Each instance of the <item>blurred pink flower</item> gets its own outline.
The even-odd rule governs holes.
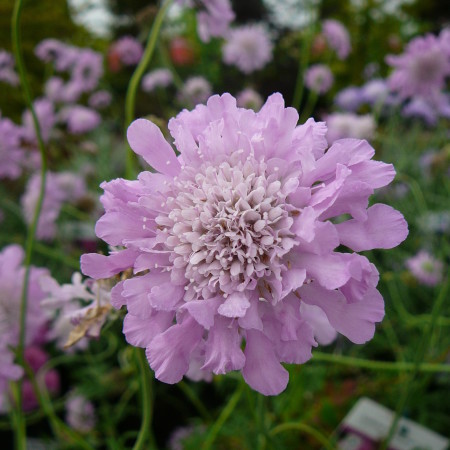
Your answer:
[[[326,39],[328,44],[332,49],[336,51],[338,58],[342,60],[347,58],[351,50],[350,36],[347,30],[344,25],[340,22],[332,19],[328,19],[323,21],[322,28],[323,33]]]
[[[347,113],[334,113],[330,114],[326,117],[326,121],[328,129],[326,137],[328,142],[330,145],[337,140],[346,138],[367,139],[372,139],[375,132],[376,126],[373,116],[368,114],[364,115],[359,115],[349,112]]]
[[[83,395],[72,392],[69,396],[66,402],[66,421],[69,426],[75,430],[82,433],[87,433],[93,429],[96,423],[96,418],[94,405],[85,397]]]
[[[158,88],[163,88],[169,86],[173,82],[173,78],[172,74],[170,70],[163,68],[159,68],[161,69],[156,69],[148,73],[143,77],[142,82],[142,89],[146,92],[151,92]]]
[[[110,52],[119,56],[120,61],[123,65],[130,66],[137,65],[142,57],[144,50],[141,43],[132,36],[123,36],[116,41],[111,45]]]
[[[434,286],[440,283],[443,278],[443,263],[435,258],[426,251],[421,250],[417,255],[406,260],[406,265],[416,279],[423,284],[430,286]]]
[[[328,92],[334,82],[334,78],[332,73],[328,66],[321,64],[315,64],[307,69],[305,76],[305,84],[307,88],[320,94]]]
[[[4,82],[12,86],[17,86],[19,83],[19,78],[14,69],[14,59],[12,55],[8,52],[4,50],[0,49],[0,82]]]

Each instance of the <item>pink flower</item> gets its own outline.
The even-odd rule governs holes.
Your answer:
[[[67,130],[72,134],[83,134],[93,130],[101,123],[101,117],[99,113],[93,109],[80,105],[74,105],[72,106],[68,106],[61,110],[59,114],[60,120],[67,124]]]
[[[14,69],[14,59],[12,55],[8,52],[4,50],[0,49],[0,82],[4,82],[12,86],[17,86],[19,83],[19,78]]]
[[[205,103],[210,96],[212,92],[212,88],[210,83],[204,77],[200,76],[194,76],[187,79],[181,90],[178,95],[179,100],[186,105],[191,106],[201,103]]]
[[[111,45],[110,53],[117,54],[122,64],[129,66],[137,65],[141,58],[144,50],[140,42],[131,36],[123,36]]]
[[[237,106],[243,108],[252,109],[258,112],[263,103],[263,99],[259,93],[253,89],[249,88],[246,88],[238,94],[236,98],[237,102]]]
[[[422,250],[416,256],[409,258],[406,262],[407,267],[418,281],[429,286],[434,286],[440,283],[443,278],[443,263],[435,258],[426,251]]]
[[[336,140],[347,138],[366,139],[371,139],[374,134],[376,126],[373,116],[368,114],[364,115],[358,115],[350,112],[348,113],[335,113],[328,115],[326,119],[328,128],[327,137],[328,144],[332,144]]]
[[[332,85],[334,80],[332,73],[328,66],[321,64],[316,64],[307,69],[305,76],[305,85],[311,90],[321,94],[328,92]]]
[[[161,69],[156,69],[150,72],[143,77],[142,82],[142,89],[146,92],[151,92],[160,87],[163,88],[169,86],[173,82],[173,78],[172,74],[170,70],[163,68],[159,68]]]
[[[409,230],[401,213],[386,205],[376,204],[368,208],[368,197],[378,188],[389,184],[396,175],[392,165],[371,160],[375,150],[365,141],[347,139],[338,141],[326,152],[326,126],[311,119],[299,127],[297,110],[285,107],[281,94],[271,95],[259,112],[237,108],[235,99],[229,94],[213,97],[192,111],[185,110],[168,123],[179,157],[156,125],[139,118],[128,128],[128,140],[132,149],[146,160],[158,173],[142,172],[136,181],[117,179],[101,185],[105,191],[101,199],[107,213],[96,224],[96,234],[110,245],[123,247],[107,256],[90,253],[81,257],[82,272],[96,279],[107,278],[125,270],[135,275],[118,283],[111,292],[113,307],[128,306],[123,328],[126,338],[132,345],[146,348],[147,358],[158,379],[167,383],[177,383],[187,373],[194,358],[206,373],[222,374],[238,369],[252,388],[266,395],[275,395],[284,390],[288,382],[288,372],[280,363],[302,364],[310,359],[317,340],[330,341],[330,327],[359,345],[370,340],[384,315],[383,299],[377,290],[378,272],[368,259],[354,252],[378,248],[392,248],[404,240]],[[337,224],[330,220],[347,214],[352,218]],[[301,310],[303,303],[317,308]],[[348,248],[348,252],[337,251],[340,246]]]
[[[272,60],[272,52],[273,46],[269,35],[263,25],[252,24],[239,27],[232,30],[223,48],[223,61],[227,64],[234,65],[245,74],[248,74],[263,68],[266,64]]]
[[[450,54],[448,50],[445,46],[445,41],[441,36],[441,39],[430,34],[415,38],[409,42],[404,53],[400,55],[387,55],[386,62],[395,69],[387,81],[390,89],[398,93],[402,99],[418,96],[425,98],[433,98],[444,88],[446,79],[450,74]]]
[[[341,22],[332,19],[328,19],[323,22],[323,33],[329,45],[332,49],[336,51],[338,58],[342,60],[347,58],[351,50],[350,38],[349,34],[347,30]]]
[[[16,179],[22,174],[22,166],[25,155],[24,151],[21,147],[21,136],[22,132],[21,128],[17,126],[10,120],[0,115],[0,158],[1,162],[0,167],[0,179],[3,178]]]
[[[68,398],[65,406],[67,411],[66,416],[66,421],[70,427],[82,433],[87,433],[93,429],[96,422],[96,418],[94,406],[87,398],[80,394],[72,392]]]

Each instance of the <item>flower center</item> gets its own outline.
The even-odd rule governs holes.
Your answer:
[[[277,168],[267,171],[267,164],[248,158],[245,162],[239,161],[235,164],[224,162],[217,166],[203,166],[199,169],[186,168],[174,185],[175,196],[167,199],[167,205],[170,211],[163,219],[160,215],[156,222],[168,225],[160,231],[166,235],[165,244],[172,252],[170,259],[173,264],[172,270],[182,270],[187,281],[185,300],[210,298],[220,293],[225,296],[234,292],[255,289],[259,278],[273,275],[279,278],[282,264],[280,260],[292,248],[292,234],[289,230],[293,221],[289,216]]]

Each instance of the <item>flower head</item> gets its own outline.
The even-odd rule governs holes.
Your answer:
[[[373,137],[376,126],[373,116],[368,114],[364,115],[359,115],[352,113],[334,113],[327,116],[327,127],[328,125],[327,140],[329,144],[330,144],[337,140],[345,138],[370,139]]]
[[[363,102],[362,91],[361,93],[361,88],[355,86],[351,86],[344,89],[337,94],[335,98],[335,102],[338,107],[343,110],[348,112],[352,112],[357,111]]]
[[[246,88],[238,94],[236,98],[238,107],[250,109],[257,111],[260,109],[263,103],[263,99],[259,93],[253,89],[249,88]]]
[[[386,58],[387,63],[395,69],[388,80],[388,84],[391,89],[399,94],[402,99],[418,96],[426,98],[431,98],[441,91],[445,85],[445,80],[450,74],[450,56],[443,46],[444,40],[429,34],[422,37],[417,37],[409,42],[404,53],[400,55],[388,55]]]
[[[443,263],[435,258],[426,251],[422,250],[416,255],[410,258],[406,261],[406,265],[416,279],[422,283],[429,286],[434,286],[440,283],[443,278]]]
[[[112,100],[112,96],[111,93],[105,90],[100,90],[96,92],[95,92],[89,97],[88,102],[88,103],[91,108],[100,109],[107,108],[105,107],[109,106]]]
[[[21,147],[21,129],[10,120],[7,118],[0,117],[0,158],[1,162],[0,167],[0,179],[3,178],[16,179],[22,174],[22,164],[25,154],[25,153]]]
[[[127,129],[130,147],[160,173],[142,172],[136,181],[118,179],[101,185],[105,191],[101,199],[107,213],[96,224],[96,234],[111,245],[124,248],[107,256],[95,254],[82,255],[82,272],[96,279],[109,277],[124,270],[135,275],[118,283],[111,292],[113,307],[127,306],[128,312],[124,322],[124,332],[129,344],[146,348],[147,358],[158,379],[168,383],[179,382],[195,361],[206,372],[220,374],[239,369],[252,388],[266,395],[278,394],[287,387],[288,373],[280,363],[303,363],[309,359],[317,340],[328,341],[322,332],[324,323],[356,343],[362,343],[372,338],[376,323],[382,320],[384,313],[383,299],[377,290],[378,272],[368,259],[353,252],[377,248],[393,248],[407,236],[407,225],[401,214],[387,205],[377,204],[368,208],[368,198],[376,188],[390,184],[395,174],[392,165],[371,160],[375,150],[365,141],[348,139],[336,142],[326,153],[326,126],[311,119],[299,127],[297,110],[285,107],[281,94],[271,95],[259,112],[237,108],[235,99],[229,94],[213,97],[192,111],[185,110],[169,122],[169,128],[180,156],[176,155],[155,124],[139,118]],[[336,224],[328,219],[347,214],[351,216],[349,220]],[[301,312],[301,303],[318,307],[320,318],[313,309]],[[351,252],[336,251],[339,246],[347,247]]]
[[[114,42],[111,47],[110,52],[117,55],[119,59],[122,64],[128,66],[132,66],[138,64],[142,56],[143,52],[143,48],[141,43],[131,36],[124,36]]]
[[[66,403],[66,423],[72,428],[82,433],[86,433],[90,431],[94,428],[96,421],[95,409],[93,404],[85,397],[83,395],[72,392],[69,396]]]
[[[14,59],[12,55],[8,52],[0,49],[0,81],[4,82],[12,86],[17,86],[19,83],[19,78],[14,69]]]
[[[61,110],[59,114],[59,119],[67,124],[67,130],[72,134],[81,134],[86,133],[96,128],[101,122],[101,116],[96,110],[80,105],[74,105],[72,106],[68,106]]]
[[[331,87],[333,83],[334,79],[331,71],[327,65],[321,64],[317,64],[312,66],[306,71],[305,76],[305,85],[311,90],[323,94],[327,92]]]
[[[328,19],[323,22],[322,30],[325,37],[327,41],[329,46],[333,49],[341,60],[345,59],[349,54],[351,50],[350,36],[347,30],[341,22],[332,19]]]
[[[201,103],[205,103],[211,94],[212,90],[211,84],[203,77],[199,76],[195,76],[188,79],[183,86],[179,94],[179,100],[183,103],[190,106],[195,105]]]
[[[272,60],[272,52],[273,46],[269,35],[263,25],[253,24],[255,25],[247,25],[236,28],[231,31],[227,40],[223,48],[223,60],[226,64],[235,65],[238,69],[247,74],[263,68],[266,64]]]
[[[156,69],[144,76],[142,80],[142,89],[146,92],[151,92],[158,88],[163,88],[169,86],[173,82],[173,78],[172,74],[170,70],[163,68],[159,68],[161,69]]]

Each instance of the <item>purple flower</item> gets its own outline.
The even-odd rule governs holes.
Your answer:
[[[272,52],[273,46],[269,35],[264,26],[257,24],[247,25],[236,28],[231,31],[223,48],[223,61],[227,64],[234,65],[245,74],[248,74],[263,68],[266,64],[272,60]]]
[[[236,99],[237,101],[237,106],[243,108],[252,109],[255,111],[259,111],[263,104],[263,100],[260,94],[254,90],[250,88],[246,88],[238,94]]]
[[[443,263],[432,256],[426,251],[422,250],[415,256],[407,259],[406,264],[407,267],[418,281],[429,286],[434,286],[440,283],[443,278]]]
[[[52,239],[56,233],[56,221],[59,215],[60,210],[64,202],[74,202],[85,195],[86,190],[84,180],[78,176],[69,172],[56,173],[48,172],[46,178],[45,195],[39,220],[37,230],[37,237],[40,239]],[[21,200],[26,223],[31,223],[34,216],[35,207],[39,197],[40,184],[41,180],[40,174],[34,174],[29,180],[24,194]]]
[[[155,124],[139,118],[128,128],[128,140],[132,149],[146,160],[158,173],[142,172],[136,181],[117,179],[101,185],[105,192],[101,199],[107,213],[96,224],[96,234],[110,245],[122,248],[108,256],[88,254],[81,257],[82,272],[96,279],[109,278],[124,270],[135,275],[116,284],[111,293],[112,306],[119,308],[126,304],[128,312],[124,320],[124,333],[129,344],[145,348],[149,363],[159,380],[171,384],[180,381],[189,369],[192,357],[202,355],[202,370],[218,374],[239,370],[252,388],[266,395],[275,395],[286,389],[288,373],[280,362],[301,364],[311,358],[320,320],[307,321],[299,310],[302,303],[320,308],[332,327],[355,343],[364,343],[373,337],[375,326],[384,317],[384,302],[377,288],[378,272],[368,259],[354,252],[378,248],[392,248],[404,240],[409,231],[401,213],[386,205],[376,204],[368,208],[368,198],[375,189],[389,184],[396,175],[392,165],[371,160],[375,150],[365,141],[348,139],[336,142],[326,153],[326,126],[311,119],[299,127],[297,110],[285,107],[281,94],[272,94],[258,113],[237,107],[235,99],[229,94],[211,97],[206,105],[199,105],[192,111],[185,110],[169,122],[169,128],[180,156],[176,154]],[[337,225],[328,219],[348,214],[352,218]],[[340,245],[349,248],[350,252],[335,251]]]
[[[372,106],[383,105],[389,93],[389,89],[385,80],[381,79],[374,79],[369,81],[361,88],[361,92],[362,98],[364,103],[367,103]]]
[[[443,46],[441,40],[433,35],[429,34],[422,37],[417,37],[409,42],[404,53],[400,55],[387,55],[386,62],[395,69],[388,80],[389,88],[398,93],[401,98],[405,99],[416,96],[427,98],[433,97],[443,89],[445,85],[445,80],[450,74],[450,56]]]
[[[178,96],[180,101],[185,104],[192,106],[201,103],[205,103],[210,96],[212,92],[212,88],[209,82],[203,77],[199,76],[195,76],[188,79],[183,86]]]
[[[6,346],[0,343],[0,412],[4,412],[8,410],[8,406],[7,406],[5,401],[7,397],[6,393],[7,393],[10,381],[14,381],[20,379],[23,375],[23,369],[19,366],[14,363],[14,353]]]
[[[21,149],[21,136],[22,130],[7,118],[2,118],[0,114],[0,158],[1,162],[0,167],[0,179],[3,178],[16,179],[22,174],[22,165],[25,153],[23,149]]]
[[[376,126],[373,116],[368,114],[364,115],[359,115],[352,113],[334,113],[327,116],[326,120],[328,128],[327,137],[328,144],[332,144],[336,140],[347,138],[366,139],[371,139],[374,134]]]
[[[96,423],[96,418],[94,406],[87,398],[80,394],[72,392],[69,396],[66,402],[66,421],[69,426],[79,432],[83,433],[87,433],[93,429]]]
[[[317,64],[312,66],[306,71],[305,76],[305,84],[309,89],[318,93],[323,94],[327,92],[331,87],[333,83],[334,79],[331,71],[327,65],[321,64]]]
[[[123,36],[112,44],[110,51],[118,55],[122,64],[129,66],[137,65],[139,62],[143,54],[143,48],[141,43],[131,36]]]
[[[17,86],[19,83],[19,78],[14,69],[14,59],[12,55],[8,52],[0,49],[0,80],[12,86]]]
[[[60,120],[66,123],[69,133],[74,134],[81,134],[86,133],[96,128],[101,122],[101,116],[96,110],[79,105],[74,105],[72,106],[68,106],[61,110],[59,114]]]
[[[341,22],[332,19],[328,19],[323,22],[322,29],[324,35],[327,41],[329,46],[335,51],[340,60],[346,59],[349,54],[351,50],[350,38],[349,34],[347,30]]]
[[[56,39],[45,39],[38,44],[35,49],[35,53],[38,58],[45,62],[53,62],[56,70],[62,72],[70,70],[76,61],[78,55],[77,48],[66,44]]]
[[[338,107],[343,110],[349,112],[353,112],[357,111],[363,102],[362,94],[361,89],[355,86],[351,86],[344,89],[337,94],[335,98],[335,102]]]
[[[56,122],[56,118],[53,104],[48,98],[40,98],[34,101],[33,105],[38,121],[42,138],[44,142],[48,142],[51,133]],[[27,109],[22,116],[22,137],[26,142],[37,146],[37,139],[31,112]]]
[[[171,71],[167,69],[161,68],[160,69],[156,69],[150,72],[143,77],[142,82],[142,89],[146,92],[151,92],[158,88],[164,88],[170,85],[173,81],[173,77]]]
[[[77,57],[72,72],[71,82],[77,84],[80,88],[82,92],[89,92],[93,90],[97,87],[99,80],[103,74],[103,56],[99,53],[87,48],[85,49],[79,49]]]
[[[409,118],[413,117],[423,119],[428,125],[432,126],[436,124],[437,120],[437,111],[433,108],[431,104],[422,98],[418,97],[415,97],[404,106],[401,112],[403,116]]]
[[[104,90],[100,90],[96,92],[95,92],[89,97],[88,102],[89,106],[92,108],[99,109],[103,109],[110,105],[110,104],[112,100],[112,96],[108,91]]]
[[[200,39],[204,42],[209,42],[212,37],[226,37],[229,31],[230,23],[234,20],[235,16],[231,6],[230,0],[201,0],[197,1],[187,0],[178,0],[178,3],[190,7],[197,6],[199,10],[197,14],[197,29]]]

